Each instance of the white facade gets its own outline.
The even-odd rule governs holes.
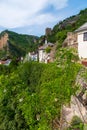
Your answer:
[[[31,54],[29,51],[28,55],[27,53],[24,59],[24,62],[31,61],[29,60],[34,61],[38,61],[38,54],[33,52]]]
[[[33,52],[34,53],[30,53],[29,51],[29,56],[30,60],[35,61],[39,60],[38,59],[38,54]]]
[[[87,59],[87,22],[84,24],[79,28],[75,31],[78,35],[78,41],[77,39],[78,44],[78,48],[79,58],[82,59]]]
[[[50,62],[51,56],[50,58],[50,53],[46,53],[46,49],[47,47],[51,47],[51,49],[54,45],[55,44],[48,42],[47,44],[47,40],[45,40],[45,44],[42,46],[40,46],[38,50],[39,62],[43,62],[46,63]]]
[[[79,32],[78,35],[78,51],[80,60],[82,58],[87,58],[87,41],[84,41],[84,33],[87,32],[87,31],[81,31],[83,32]]]
[[[39,50],[38,54],[39,52],[39,62],[41,62],[48,63],[48,62],[50,59],[50,54],[45,52],[45,51],[46,50],[43,49]]]
[[[45,62],[45,58],[46,52],[42,49],[40,50],[39,51],[39,62]]]

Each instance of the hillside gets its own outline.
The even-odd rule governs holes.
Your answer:
[[[56,43],[55,45],[52,51],[53,51],[52,56],[56,49],[55,62],[47,64],[31,61],[23,63],[17,64],[12,63],[8,66],[0,65],[0,130],[84,130],[87,125],[87,68],[80,63],[76,48],[63,48],[62,43],[65,38],[68,31],[73,31],[85,22],[87,21],[87,9],[80,11],[79,14],[66,19],[55,26],[52,31],[51,35],[47,37],[49,41],[58,42],[58,48],[56,48]],[[38,40],[38,37],[18,34],[10,31],[6,31],[1,33],[1,38],[5,32],[9,35],[8,45],[9,49],[8,49],[10,56],[20,56],[25,55],[26,52],[34,50],[37,48],[38,42],[34,43],[34,38]],[[42,44],[44,40],[44,35],[40,39]]]
[[[81,67],[82,66],[77,63],[71,61],[76,59],[71,50],[69,51],[68,51],[64,49],[60,51],[61,54],[60,58],[62,59],[57,59],[55,63],[46,64],[35,62],[30,62],[22,64],[21,64],[15,68],[15,66],[11,66],[11,64],[9,67],[5,66],[0,66],[0,77],[0,86],[1,84],[0,91],[0,116],[1,114],[0,121],[0,129],[7,130],[54,130],[59,128],[60,126],[61,107],[62,105],[70,102],[70,99],[71,95],[75,93],[77,89],[77,87],[75,87],[75,80],[78,73]]]
[[[52,32],[52,34],[47,37],[48,39],[48,41],[54,42],[58,41],[58,46],[61,47],[63,42],[67,35],[67,32],[71,32],[74,31],[86,22],[87,22],[87,8],[85,9],[80,11],[79,14],[75,15],[65,19],[62,21],[61,21],[54,26]]]
[[[1,31],[0,37],[3,37],[6,32],[8,35],[8,49],[9,47],[8,51],[9,49],[8,53],[7,51],[3,49],[4,50],[0,51],[1,52],[1,56],[0,57],[8,55],[12,58],[13,57],[17,57],[24,56],[27,52],[36,50],[37,48],[37,43],[38,37],[37,36],[27,35],[20,34],[10,31],[6,30],[2,32]]]

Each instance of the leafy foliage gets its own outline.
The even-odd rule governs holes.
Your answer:
[[[71,95],[75,93],[76,89],[74,86],[76,76],[80,68],[80,65],[71,61],[72,59],[72,53],[68,51],[66,51],[65,56],[61,55],[63,61],[64,60],[66,61],[63,63],[64,67],[58,62],[58,58],[55,63],[47,64],[43,64],[36,62],[30,62],[22,64],[20,64],[16,69],[10,68],[15,66],[13,66],[9,67],[9,71],[1,70],[5,73],[1,73],[0,80],[0,129],[7,130],[11,129],[12,130],[52,130],[53,126],[52,121],[57,117],[59,121],[60,119],[60,113],[62,104],[67,104],[70,100]],[[57,65],[60,64],[60,66]],[[8,68],[3,68],[6,69]]]
[[[80,130],[84,130],[84,125],[82,121],[78,116],[74,116],[72,120],[69,128],[67,129],[69,130],[73,130],[71,129],[78,130],[76,129]]]
[[[62,49],[60,48],[56,53],[56,59],[55,63],[46,64],[35,62],[29,62],[17,65],[14,61],[10,66],[0,66],[0,120],[0,129],[5,130],[51,130],[55,127],[53,123],[53,120],[58,119],[59,122],[60,118],[61,106],[70,102],[70,96],[76,92],[77,88],[75,85],[75,80],[78,73],[82,66],[77,63],[79,57],[75,54],[75,50],[69,49]],[[65,38],[68,31],[73,31],[86,21],[87,9],[84,9],[86,10],[80,12],[79,15],[73,16],[63,21],[62,21],[57,25],[54,28],[51,36],[48,37],[49,41],[51,40],[55,42],[56,41],[58,41],[58,47],[62,47],[62,42]],[[9,32],[10,39],[9,44],[12,50],[11,54],[15,54],[15,56],[24,55],[26,51],[30,51],[26,48],[28,47],[32,48],[30,50],[36,49],[37,45],[35,43],[33,47],[29,41],[28,43],[28,36],[20,36],[22,35],[14,34],[13,32]],[[71,128],[68,129],[77,128],[79,123],[81,129],[83,127],[83,125],[77,117],[74,117],[74,118],[71,123]],[[72,25],[71,22],[73,18],[74,23]],[[24,41],[25,37],[26,37],[26,42]],[[81,21],[79,20],[82,19]],[[17,36],[17,41],[16,39]],[[31,40],[32,42],[32,37]]]
[[[50,53],[51,49],[52,48],[48,46],[45,50],[47,52],[45,53]]]

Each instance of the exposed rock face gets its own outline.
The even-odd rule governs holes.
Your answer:
[[[8,41],[7,43],[8,39],[8,34],[6,32],[2,37],[1,35],[0,42],[0,50],[2,50],[6,45],[7,47]]]
[[[78,116],[82,121],[86,123],[87,121],[87,110],[83,105],[78,99],[77,97],[73,96],[72,95],[71,100],[70,107],[63,106],[63,120],[65,120],[65,123],[63,123],[67,126],[69,126],[71,121],[74,116]]]
[[[69,106],[63,106],[62,109],[61,121],[62,120],[61,130],[65,130],[65,128],[69,126],[73,117],[76,116],[77,116],[85,123],[87,123],[87,84],[84,78],[83,79],[80,75],[81,72],[81,74],[85,72],[82,70],[78,73],[78,75],[76,81],[76,85],[79,85],[80,86],[80,90],[77,92],[75,96],[71,96],[71,101]]]

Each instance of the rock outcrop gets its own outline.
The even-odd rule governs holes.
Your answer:
[[[84,73],[84,70],[81,70],[78,74],[76,81],[76,85],[80,86],[79,92],[78,90],[76,94],[77,95],[72,96],[74,95],[71,96],[71,100],[69,105],[67,106],[63,105],[61,115],[61,119],[62,123],[61,126],[61,130],[65,130],[65,128],[69,127],[71,122],[72,118],[75,116],[79,117],[82,121],[83,123],[87,124],[87,83],[83,77],[81,77],[81,74]]]
[[[0,37],[0,50],[1,50],[5,47],[7,46],[8,42],[8,35],[9,34],[5,33]]]

